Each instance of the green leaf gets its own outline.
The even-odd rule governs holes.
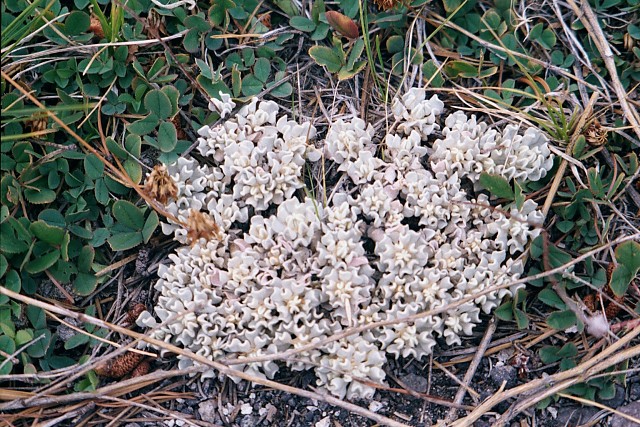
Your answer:
[[[295,16],[290,19],[290,25],[294,28],[301,31],[306,32],[312,32],[316,27],[316,23],[308,18],[301,16]]]
[[[109,193],[103,178],[95,181],[94,190],[95,197],[97,202],[105,206],[109,203]],[[137,182],[134,180],[135,183],[139,183]]]
[[[624,264],[619,264],[613,271],[611,276],[610,287],[616,296],[623,296],[626,292],[631,281],[635,275]]]
[[[137,246],[143,242],[142,233],[140,232],[127,232],[123,233],[119,233],[112,236],[107,240],[113,251],[121,251],[130,249]]]
[[[123,162],[123,167],[128,175],[134,183],[138,184],[141,181],[143,172],[142,171],[142,167],[139,162],[131,158],[129,158]]]
[[[208,17],[213,26],[218,26],[222,24],[225,19],[227,15],[227,11],[237,6],[233,1],[229,0],[216,0],[212,2],[212,5],[209,9],[208,13]]]
[[[439,71],[439,68],[432,59],[430,59],[424,63],[422,70],[423,70],[424,78],[428,81],[430,81],[430,86],[437,88],[442,87],[444,83],[444,79]]]
[[[35,358],[39,358],[43,357],[46,353],[50,345],[52,336],[51,332],[47,329],[38,329],[34,331],[34,338],[35,342],[27,348],[27,352],[30,356]],[[44,336],[42,338],[38,339],[40,336]]]
[[[270,93],[272,96],[284,98],[285,97],[289,97],[292,93],[293,89],[292,85],[288,82],[285,82],[273,88]]]
[[[547,324],[551,327],[558,330],[565,330],[577,324],[577,318],[574,312],[570,310],[564,310],[560,311],[551,313],[547,319]]]
[[[386,44],[387,51],[392,54],[396,53],[401,52],[404,50],[404,39],[402,36],[398,35],[393,35],[388,38]]]
[[[560,360],[562,358],[558,354],[559,349],[554,346],[545,346],[540,349],[539,354],[540,358],[543,363],[548,364],[554,363]]]
[[[6,258],[3,254],[0,254],[0,278],[2,278],[6,272],[8,268],[8,262]],[[0,301],[0,305],[2,304]]]
[[[569,358],[574,357],[578,354],[578,350],[575,344],[574,344],[570,342],[564,345],[559,351],[558,349],[557,355],[562,358]]]
[[[67,17],[65,21],[64,31],[66,35],[71,36],[78,35],[85,32],[89,29],[90,25],[90,18],[88,14],[84,12],[76,10],[70,13]]]
[[[255,63],[254,68],[254,75],[257,79],[263,83],[267,83],[266,82],[270,74],[271,69],[271,65],[269,60],[265,58],[258,58]]]
[[[345,80],[353,77],[359,73],[366,65],[366,61],[363,60],[355,63],[353,69],[348,69],[346,66],[341,68],[337,75],[339,80]]]
[[[141,209],[137,207],[132,203],[124,200],[118,200],[113,204],[112,213],[118,222],[134,230],[141,230],[144,225],[144,215]]]
[[[91,270],[91,266],[94,260],[95,252],[94,248],[88,245],[82,246],[82,248],[78,257],[77,264],[78,271],[84,273],[89,273]]]
[[[70,350],[79,346],[85,344],[89,342],[89,336],[86,335],[81,333],[77,333],[74,335],[65,342],[64,347],[66,350]]]
[[[56,192],[52,190],[44,188],[37,188],[39,189],[31,188],[26,188],[24,191],[24,195],[29,202],[35,204],[45,204],[50,203],[54,201],[56,197]]]
[[[47,326],[46,321],[46,317],[45,313],[43,309],[32,305],[27,305],[26,310],[26,314],[27,318],[30,322],[34,329],[45,329]]]
[[[175,147],[177,143],[177,131],[174,124],[168,121],[164,121],[160,123],[158,130],[158,148],[163,152],[171,152]]]
[[[144,135],[148,134],[154,130],[157,126],[159,121],[158,117],[155,112],[150,114],[146,117],[142,119],[136,121],[132,123],[127,126],[127,130],[132,134],[137,135]],[[169,104],[170,109],[170,102],[166,96],[160,92],[166,99]]]
[[[61,254],[59,249],[55,249],[29,262],[25,267],[26,271],[31,274],[35,274],[40,273],[49,268],[53,266],[59,259]]]
[[[87,154],[84,160],[84,167],[86,175],[92,180],[95,180],[103,176],[104,164],[95,155],[90,153],[91,154]]]
[[[0,348],[3,352],[7,354],[11,354],[15,352],[16,348],[15,343],[13,339],[6,335],[0,335]],[[4,357],[0,356],[0,371],[0,375],[7,375],[11,373],[13,366],[13,362],[9,361]]]
[[[15,342],[17,346],[21,346],[26,343],[31,341],[33,338],[33,330],[29,329],[23,329],[16,332],[15,341]]]
[[[89,295],[96,289],[98,281],[97,277],[93,274],[79,272],[76,276],[73,283],[74,289],[76,293],[82,296],[86,296]]]
[[[234,64],[232,68],[231,74],[232,86],[233,96],[236,97],[240,96],[241,92],[242,85],[242,81],[240,71],[237,69],[237,65]]]
[[[155,89],[148,92],[145,96],[144,101],[144,105],[148,111],[154,114],[161,120],[166,119],[170,117],[172,112],[172,105],[170,100],[168,96],[163,92]]]
[[[10,215],[8,206],[4,205],[3,204],[0,208],[0,223],[4,223],[9,216]]]
[[[516,322],[518,329],[525,329],[527,328],[529,324],[529,320],[527,314],[523,311],[519,309],[515,308],[517,309],[514,309],[514,314]]]
[[[253,75],[251,74],[247,76],[242,80],[242,92],[244,96],[251,96],[256,95],[261,92],[264,84]]]
[[[550,50],[555,46],[557,40],[555,34],[553,30],[546,28],[548,29],[544,29],[537,40],[545,49]]]
[[[566,233],[570,231],[574,226],[576,222],[570,221],[559,221],[556,225],[556,226],[561,232]]]
[[[541,291],[538,295],[539,300],[549,306],[562,310],[566,308],[566,304],[562,300],[555,291],[550,288],[546,288]]]
[[[499,306],[494,312],[497,317],[502,320],[507,321],[511,321],[513,318],[513,305],[512,301],[508,301]]]
[[[333,73],[337,73],[341,68],[344,63],[344,57],[335,50],[324,46],[314,46],[309,49],[309,54],[318,64],[326,67],[329,72]]]
[[[158,215],[155,211],[151,211],[145,222],[142,232],[143,242],[146,244],[149,240],[153,234],[153,233],[159,224],[159,219]]]
[[[171,113],[171,117],[175,116],[179,111],[179,102],[180,94],[179,90],[172,86],[165,86],[160,89],[168,98],[170,100],[172,107]]]
[[[479,181],[482,186],[486,189],[493,195],[499,198],[505,198],[509,200],[514,200],[514,194],[512,189],[508,181],[504,177],[497,175],[489,174],[484,172],[481,173]]]
[[[128,154],[126,150],[121,146],[111,137],[107,137],[106,140],[106,144],[107,148],[111,153],[112,154],[116,156],[120,159],[123,160],[127,158],[128,158]],[[155,123],[154,126],[155,128]]]
[[[29,229],[32,234],[36,237],[42,241],[51,245],[58,246],[62,244],[65,232],[65,230],[61,228],[56,226],[51,226],[41,219],[30,224]]]

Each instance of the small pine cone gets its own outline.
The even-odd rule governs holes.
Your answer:
[[[607,282],[606,291],[608,295],[612,295],[613,293],[610,287],[610,283],[612,278],[613,272],[614,271],[616,266],[615,266],[614,262],[610,262],[607,266],[606,275]]]
[[[618,304],[623,304],[624,298],[625,297],[617,297],[617,296],[613,298],[613,300],[618,303],[617,305],[613,302],[609,302],[605,310],[605,312],[607,319],[611,319],[616,317],[621,310],[621,307]]]
[[[134,324],[142,312],[146,310],[146,308],[145,304],[139,303],[137,304],[136,304],[127,312],[127,316],[124,321],[125,326],[129,326]]]
[[[145,375],[150,372],[151,366],[149,360],[145,358],[139,365],[134,368],[130,375],[131,378],[133,378]]]
[[[596,295],[594,294],[587,294],[583,299],[583,301],[585,305],[591,312],[595,312],[596,310]]]
[[[104,364],[99,366],[95,369],[96,374],[105,377],[118,379],[123,377],[132,371],[141,362],[144,357],[142,354],[132,352],[128,352],[124,354],[108,361]]]
[[[187,135],[182,126],[182,122],[181,122],[179,114],[178,114],[171,119],[171,121],[174,125],[176,129],[177,133],[177,138],[180,140],[185,140],[187,139]]]

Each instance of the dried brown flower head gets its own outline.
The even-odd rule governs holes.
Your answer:
[[[166,167],[163,165],[156,165],[145,181],[144,191],[159,202],[164,205],[171,199],[177,199],[178,190],[176,184],[168,173]]]
[[[269,30],[273,29],[272,28],[271,19],[271,12],[267,12],[257,16],[258,20]]]
[[[588,144],[592,146],[598,147],[603,145],[607,142],[608,136],[607,130],[602,127],[600,123],[596,119],[583,133]]]
[[[211,240],[215,238],[218,238],[219,228],[212,217],[208,214],[191,209],[187,222],[187,240],[192,245],[197,242],[200,238],[204,238],[206,240]]]
[[[384,10],[388,10],[393,8],[402,3],[398,0],[373,0],[373,2],[379,9]]]
[[[105,36],[101,23],[97,16],[92,14],[90,18],[90,25],[88,31],[91,32],[100,39],[104,38]]]
[[[124,377],[138,366],[145,356],[141,354],[132,352],[128,352],[124,354],[109,360],[95,369],[96,374],[105,377],[114,378],[118,379]]]
[[[34,133],[41,132],[47,129],[48,121],[48,116],[45,114],[37,114],[33,115],[27,123],[27,126],[30,131]]]

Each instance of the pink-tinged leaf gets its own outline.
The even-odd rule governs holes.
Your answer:
[[[351,39],[355,39],[359,37],[359,30],[357,24],[353,20],[346,16],[338,12],[334,11],[327,11],[325,14],[327,20],[330,26],[339,33],[344,36]]]

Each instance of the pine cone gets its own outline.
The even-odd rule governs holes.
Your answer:
[[[142,354],[132,352],[128,352],[124,354],[108,361],[104,364],[97,367],[94,371],[99,375],[105,377],[118,379],[123,377],[139,365],[144,357]]]

